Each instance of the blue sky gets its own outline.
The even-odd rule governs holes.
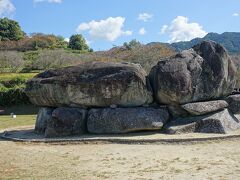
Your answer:
[[[90,46],[95,50],[109,49],[115,45],[120,45],[124,42],[132,39],[136,39],[143,43],[155,41],[168,42],[175,42],[183,40],[189,40],[195,37],[201,37],[210,32],[215,32],[219,33],[226,32],[238,32],[240,28],[240,0],[148,0],[72,0],[0,0],[0,13],[1,17],[7,16],[19,22],[23,30],[27,33],[40,32],[50,34],[62,35],[63,37],[68,38],[73,34],[80,33],[86,38]]]

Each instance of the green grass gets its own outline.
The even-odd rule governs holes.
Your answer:
[[[0,73],[0,82],[3,81],[10,81],[18,78],[21,79],[27,80],[30,79],[38,73],[35,72],[33,73]]]
[[[0,115],[0,129],[4,129],[16,127],[23,126],[34,125],[36,120],[36,115],[17,115],[17,118],[11,118],[11,116],[9,115]]]
[[[17,127],[23,126],[34,125],[35,123],[38,110],[38,107],[31,105],[20,105],[16,106],[13,106],[4,108],[5,112],[5,114],[4,115],[0,115],[0,129],[3,129]],[[10,113],[13,113],[17,115],[17,118],[11,118]]]

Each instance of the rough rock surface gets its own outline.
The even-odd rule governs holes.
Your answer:
[[[208,101],[202,102],[188,103],[180,106],[185,110],[190,114],[193,115],[202,115],[206,114],[220,110],[224,109],[224,108],[228,107],[228,103],[226,101],[222,100],[217,100],[213,101]]]
[[[45,133],[46,138],[47,137],[64,136],[73,135],[77,135],[86,133],[86,122],[87,110],[83,109],[77,108],[59,107],[61,108],[56,108],[52,113],[52,117],[51,121],[48,121],[47,126]]]
[[[162,109],[149,108],[141,107],[136,108],[119,108],[113,109],[109,108],[97,109],[90,109],[87,123],[88,131],[91,133],[97,133],[95,134],[104,133],[124,133],[136,131],[147,130],[160,130],[167,121],[169,117],[168,112],[166,108]]]
[[[50,122],[52,119],[52,113],[54,109],[54,108],[53,108],[44,107],[40,108],[38,113],[35,125],[35,131],[40,133],[44,133],[47,126],[47,122]]]
[[[153,67],[149,75],[149,77],[153,90],[155,98],[159,103],[168,104],[183,104],[191,102],[210,100],[220,98],[218,97],[229,95],[232,91],[235,85],[235,75],[236,69],[230,57],[224,47],[216,43],[205,41],[195,46],[191,49],[183,51],[170,58],[160,61],[159,61],[157,65]]]
[[[228,101],[229,107],[228,106],[229,110],[235,114],[239,114],[240,112],[240,94],[235,94],[237,95],[231,95],[226,98],[227,103]]]
[[[170,114],[171,114],[172,117],[186,117],[190,115],[187,111],[182,108],[181,105],[176,105],[177,104],[173,105],[169,105],[167,106]]]
[[[39,106],[48,106],[59,107],[63,106],[80,107],[108,107],[113,104],[126,107],[131,106],[138,106],[150,103],[152,102],[152,93],[151,89],[148,85],[147,75],[140,65],[129,63],[96,62],[90,62],[92,63],[87,63],[76,66],[63,68],[52,70],[48,70],[36,76],[28,82],[25,90],[27,95],[32,103]]]
[[[240,123],[238,119],[230,112],[226,109],[223,110],[209,115],[191,117],[187,118],[177,118],[170,122],[164,127],[167,133],[171,134],[192,133],[197,133],[195,132],[204,133],[218,133],[225,134],[240,128]]]

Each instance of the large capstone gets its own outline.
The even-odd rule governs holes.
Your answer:
[[[205,41],[195,46],[191,49],[183,51],[179,53],[172,57],[159,61],[157,65],[153,67],[149,75],[150,80],[153,90],[155,98],[158,103],[169,104],[183,104],[191,102],[202,101],[214,99],[218,99],[220,97],[228,95],[231,93],[235,85],[235,75],[236,69],[230,57],[224,47],[216,43]]]
[[[52,113],[52,119],[47,123],[47,127],[45,131],[45,136],[48,137],[64,136],[73,135],[80,135],[86,133],[87,129],[86,126],[87,110],[79,108],[78,108],[59,107],[61,108],[56,108]]]
[[[224,109],[224,110],[211,114],[202,116],[198,116],[185,118],[177,118],[168,123],[165,127],[166,132],[170,134],[193,133],[197,133],[195,132],[202,133],[213,133],[226,134],[240,128],[240,124],[239,119],[232,114],[228,109]]]
[[[110,108],[92,109],[89,112],[87,123],[88,131],[91,133],[95,133],[99,134],[104,133],[124,133],[145,130],[160,130],[163,126],[168,120],[169,116],[168,112],[166,108],[157,108],[159,109],[151,108],[139,107],[137,108],[120,108],[112,109]]]
[[[37,75],[26,84],[26,93],[32,103],[39,106],[48,106],[59,107],[63,106],[78,107],[108,107],[112,105],[116,105],[125,107],[134,106],[139,106],[151,103],[152,101],[152,93],[151,89],[148,85],[147,74],[138,64],[126,63],[98,62],[91,62],[75,66],[46,71]]]
[[[51,121],[52,119],[52,113],[54,109],[54,108],[53,108],[44,107],[40,108],[38,113],[35,125],[35,131],[39,133],[44,133],[47,127],[47,123]]]

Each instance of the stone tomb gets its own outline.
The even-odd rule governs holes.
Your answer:
[[[240,113],[240,95],[231,95],[236,82],[236,69],[232,61],[225,48],[214,42],[209,42],[205,41],[188,50],[185,50],[171,57],[159,61],[152,69],[148,75],[140,65],[129,63],[97,62],[91,62],[70,67],[48,70],[39,74],[27,82],[26,93],[32,103],[41,107],[38,114],[35,128],[36,132],[45,134],[46,137],[77,135],[88,133],[99,134],[104,134],[125,133],[139,131],[154,131],[172,134],[197,132],[206,133],[228,133],[240,128],[240,124],[237,113]]]

